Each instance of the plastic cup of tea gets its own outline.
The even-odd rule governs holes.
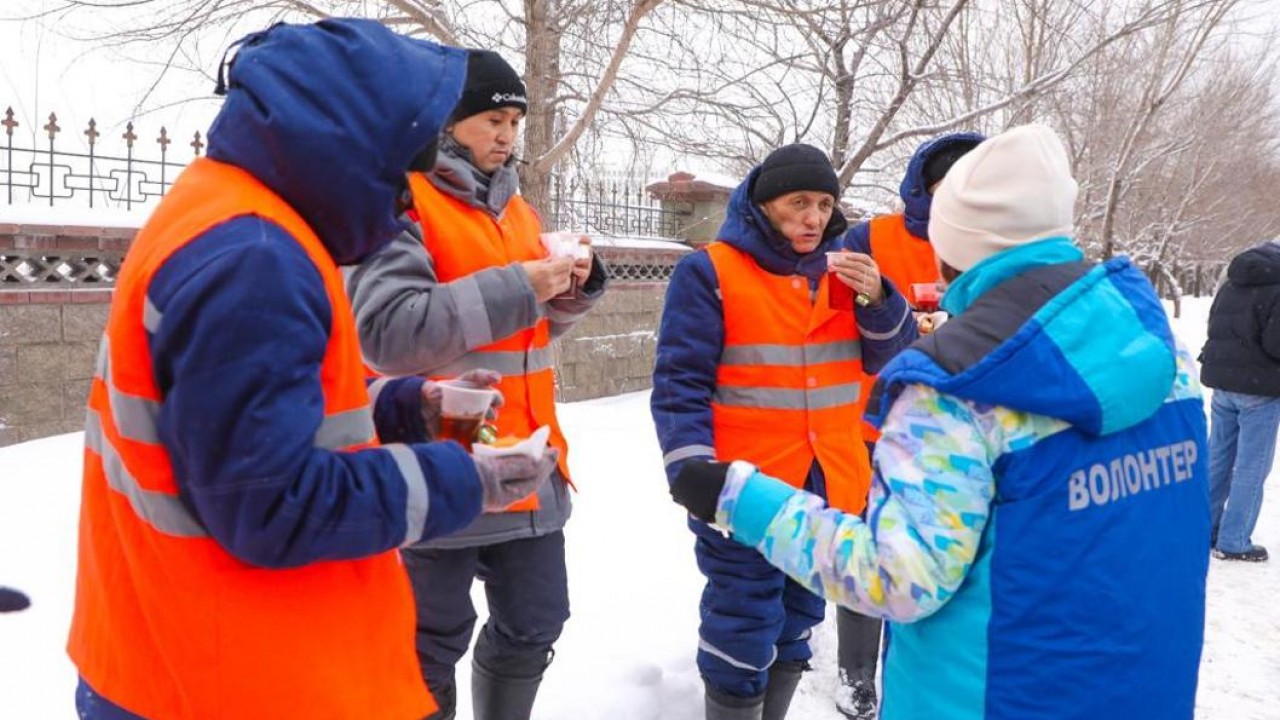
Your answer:
[[[856,291],[841,280],[835,271],[833,261],[837,257],[844,253],[838,252],[826,252],[828,275],[828,308],[835,310],[850,311],[854,310],[856,302]]]
[[[445,439],[453,439],[469,449],[476,437],[497,394],[496,390],[463,387],[455,385],[441,384],[442,399],[441,412],[441,436]]]
[[[931,283],[914,283],[910,285],[912,303],[913,309],[924,312],[936,312],[939,308],[941,294],[937,282]]]

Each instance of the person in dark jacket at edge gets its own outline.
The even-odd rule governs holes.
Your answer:
[[[1240,253],[1229,262],[1226,279],[1215,295],[1208,321],[1208,337],[1200,355],[1202,384],[1212,389],[1209,464],[1212,543],[1214,557],[1224,560],[1261,562],[1269,559],[1266,548],[1251,541],[1263,500],[1263,486],[1272,468],[1280,419],[1280,242],[1273,240]]]
[[[992,137],[957,161],[935,194],[929,231],[948,284],[941,303],[953,319],[894,358],[880,373],[868,417],[882,429],[866,519],[836,509],[745,462],[688,461],[672,483],[672,496],[695,516],[723,528],[804,586],[850,608],[889,619],[882,676],[881,719],[1193,720],[1204,633],[1206,576],[1209,562],[1208,452],[1203,399],[1191,354],[1175,338],[1159,299],[1145,275],[1126,257],[1091,264],[1074,242],[1075,183],[1066,149],[1050,127],[1026,124]]]
[[[717,242],[680,260],[672,274],[660,327],[651,406],[669,480],[677,477],[683,464],[699,459],[750,457],[795,487],[804,487],[850,513],[863,510],[871,476],[858,413],[863,368],[873,373],[918,336],[906,299],[879,273],[873,260],[863,253],[844,253],[835,273],[828,272],[826,253],[835,250],[848,225],[837,207],[839,184],[828,157],[816,148],[797,143],[774,150],[734,191]],[[708,580],[702,597],[697,664],[704,681],[707,720],[782,720],[812,654],[807,639],[824,614],[825,601],[770,567],[758,551],[736,544],[703,521],[690,517],[698,566]],[[834,308],[829,296],[832,282],[842,282],[865,295],[868,304]]]
[[[900,196],[904,204],[903,212],[874,218],[852,227],[844,238],[844,248],[870,255],[883,275],[907,298],[923,335],[941,325],[946,312],[920,306],[912,293],[914,285],[936,283],[941,280],[936,258],[928,233],[930,210],[934,191],[954,163],[986,138],[974,132],[957,132],[926,140],[914,152],[900,185]],[[872,720],[877,714],[876,678],[882,620],[858,614],[840,605],[837,611],[838,679],[835,702],[838,710],[850,720]],[[864,421],[863,433],[872,454],[878,432]],[[865,379],[865,387],[872,387],[876,378],[872,373]],[[863,406],[869,394],[863,393]]]
[[[68,650],[80,674],[75,703],[82,720],[162,720],[314,718],[419,720],[437,707],[418,672],[412,639],[415,607],[396,548],[459,530],[481,513],[534,493],[556,465],[554,450],[540,460],[473,458],[456,443],[425,442],[439,431],[438,387],[419,377],[367,383],[338,265],[358,262],[404,230],[396,207],[412,163],[431,163],[429,149],[459,97],[465,74],[466,52],[395,34],[375,21],[330,19],[309,26],[279,24],[246,37],[230,67],[225,103],[209,131],[209,153],[183,171],[131,246],[118,281],[89,398],[76,599]],[[475,373],[452,382],[488,385],[491,373]]]
[[[347,275],[347,284],[366,361],[376,372],[442,377],[485,367],[500,370],[504,404],[495,424],[500,437],[525,437],[544,424],[552,429],[549,444],[561,451],[559,469],[535,498],[485,514],[458,533],[425,542],[402,551],[418,605],[417,646],[422,672],[442,707],[430,720],[453,719],[458,696],[454,669],[469,647],[477,618],[470,591],[477,577],[485,582],[489,616],[479,631],[472,656],[471,697],[475,720],[527,720],[570,610],[564,528],[572,512],[566,442],[556,418],[552,343],[582,319],[606,292],[607,271],[585,237],[577,238],[581,258],[551,257],[541,243],[541,218],[519,193],[515,151],[527,105],[526,89],[517,72],[495,51],[472,50],[462,97],[442,136],[435,166],[410,173],[409,230]]]

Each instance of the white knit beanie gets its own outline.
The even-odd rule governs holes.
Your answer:
[[[929,226],[929,238],[938,257],[957,270],[964,271],[996,253],[1035,240],[1073,234],[1073,213],[1078,187],[1071,174],[1069,161],[1063,145],[1053,130],[1043,125],[1031,124],[1013,128],[981,143],[953,165],[932,198]]]

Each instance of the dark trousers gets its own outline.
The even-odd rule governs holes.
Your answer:
[[[849,684],[861,680],[874,683],[880,650],[882,622],[879,618],[868,617],[854,612],[843,607],[838,607],[837,612],[838,663],[841,683]]]
[[[490,616],[480,631],[473,657],[476,662],[496,676],[515,678],[539,677],[549,660],[549,654],[569,615],[569,607],[563,531],[557,531],[548,535],[471,548],[449,549],[406,548],[402,552],[417,604],[417,650],[424,679],[432,690],[454,686],[454,668],[469,646],[477,616],[469,593],[474,578],[484,581]]]
[[[696,663],[707,685],[723,695],[747,698],[763,694],[768,681],[768,669],[774,661],[804,663],[813,656],[808,641],[813,627],[823,620],[825,602],[769,564],[759,552],[724,536],[704,523],[690,518],[689,525],[696,537],[695,554],[699,568],[707,579],[701,602],[700,640]]]

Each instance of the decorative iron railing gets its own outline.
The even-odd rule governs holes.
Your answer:
[[[21,289],[32,289],[36,286],[45,287],[51,284],[92,284],[97,287],[114,285],[122,258],[120,253],[90,250],[49,252],[0,250],[0,289],[19,289],[5,287],[6,283],[33,286]]]
[[[566,182],[558,176],[552,186],[548,227],[581,231],[592,234],[608,236],[678,238],[689,214],[664,209],[640,187],[623,185],[618,183]]]
[[[50,113],[47,123],[41,127],[47,137],[47,146],[41,147],[16,144],[13,131],[21,125],[14,117],[13,108],[7,108],[0,123],[4,130],[3,144],[0,148],[0,185],[6,204],[80,203],[89,208],[122,207],[127,210],[152,201],[163,195],[186,163],[171,156],[169,147],[174,141],[163,126],[154,141],[159,146],[159,160],[140,156],[134,124],[130,121],[120,138],[126,147],[123,154],[103,154],[96,122],[92,117],[83,133],[87,140],[87,152],[61,149],[58,144],[64,132],[55,113]],[[194,150],[192,157],[198,157],[206,144],[197,130],[188,146]]]

